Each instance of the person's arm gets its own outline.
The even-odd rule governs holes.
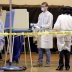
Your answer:
[[[2,51],[5,43],[5,40],[3,35],[0,35],[0,53]],[[0,21],[0,33],[4,33],[4,25],[1,19]]]
[[[54,25],[53,31],[54,30],[55,31],[59,31],[61,28],[60,20],[60,16],[59,16],[56,21]]]
[[[2,21],[0,19],[0,33],[4,33],[4,25]]]
[[[35,25],[34,23],[34,27],[38,28],[39,30],[41,27],[41,20],[40,19],[41,15],[39,15],[38,20],[38,21]]]
[[[4,33],[4,25],[1,19],[0,21],[0,33]],[[0,35],[0,40],[3,40],[4,42],[4,36],[2,35]]]

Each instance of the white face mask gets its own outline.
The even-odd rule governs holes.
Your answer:
[[[43,11],[44,13],[45,10],[42,6],[41,11]]]

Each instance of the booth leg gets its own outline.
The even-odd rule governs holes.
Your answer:
[[[31,63],[31,67],[33,67],[32,61],[32,57],[31,50],[30,44],[29,35],[28,37],[28,42],[29,46],[30,56]]]
[[[26,54],[25,43],[25,36],[23,36],[24,40],[24,49],[25,61],[25,66],[27,66],[26,58]]]

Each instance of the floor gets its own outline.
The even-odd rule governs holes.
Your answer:
[[[58,72],[60,71],[56,71],[56,69],[58,65],[58,54],[52,54],[51,57],[51,62],[50,67],[43,67],[45,66],[41,67],[31,67],[29,54],[28,53],[26,57],[27,57],[26,63],[27,61],[27,70],[23,71],[5,71],[6,72]],[[13,63],[14,66],[25,66],[24,55],[25,54],[21,54],[20,60],[18,64],[17,63]],[[32,55],[33,65],[37,64],[37,54],[36,53],[32,53]],[[72,54],[71,56],[71,60],[69,61],[71,61],[70,66],[71,64],[71,69],[67,72],[71,72],[72,72]],[[0,61],[0,66],[3,66],[4,65],[4,61]],[[45,55],[44,53],[43,63],[45,63]],[[65,69],[62,71],[60,72],[66,72],[68,71],[65,71]],[[4,56],[3,54],[3,58],[6,58]],[[0,72],[4,72],[4,71],[0,71]],[[8,55],[8,57],[9,57],[9,56]]]

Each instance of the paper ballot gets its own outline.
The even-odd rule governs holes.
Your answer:
[[[14,9],[15,12],[14,17],[14,23],[13,28],[17,30],[25,30],[29,29],[29,12],[27,12],[27,9]]]

